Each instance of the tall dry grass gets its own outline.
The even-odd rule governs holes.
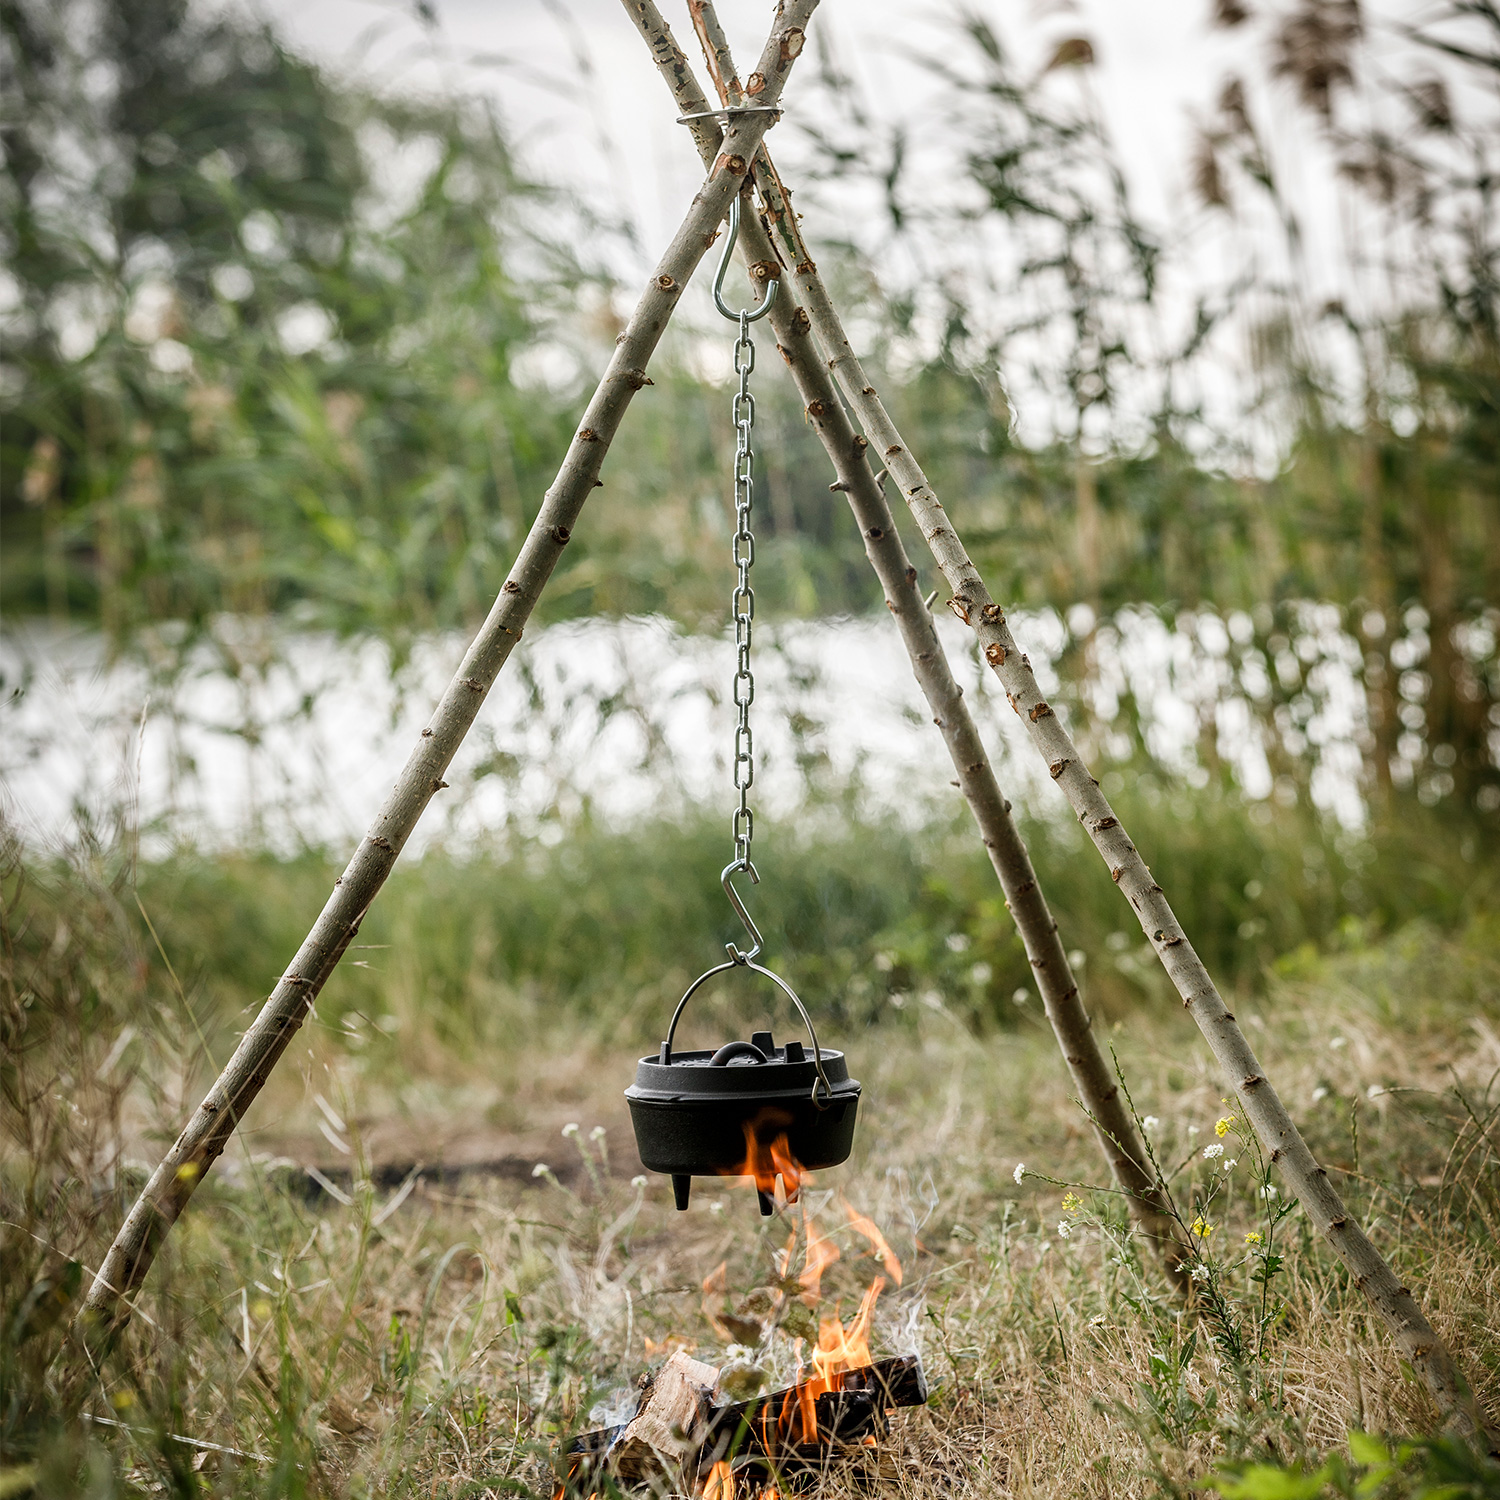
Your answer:
[[[630,1043],[539,1003],[492,1017],[487,1045],[447,1043],[436,1028],[401,1036],[402,1070],[367,1067],[341,1025],[316,1023],[160,1258],[126,1337],[88,1387],[81,1413],[58,1409],[46,1369],[79,1286],[190,1090],[194,1049],[218,1050],[221,1034],[182,969],[165,971],[148,927],[130,919],[135,888],[101,860],[74,866],[69,926],[39,933],[13,870],[5,935],[3,1430],[0,1487],[6,1494],[547,1494],[553,1450],[678,1341],[715,1360],[726,1351],[709,1314],[753,1341],[802,1210],[763,1223],[739,1184],[699,1184],[691,1212],[675,1214],[664,1180],[639,1180],[621,1094],[632,1068]],[[905,1266],[904,1285],[883,1292],[877,1349],[921,1348],[934,1390],[929,1407],[900,1416],[877,1483],[896,1495],[1188,1495],[1226,1463],[1317,1468],[1351,1431],[1427,1434],[1435,1414],[1360,1296],[1296,1211],[1271,1226],[1281,1201],[1259,1197],[1252,1152],[1240,1139],[1211,1060],[1175,1007],[1143,1006],[1104,1026],[1187,1219],[1213,1227],[1198,1239],[1211,1278],[1185,1310],[1127,1234],[1117,1200],[1101,1191],[1091,1138],[1041,1020],[1020,1006],[1010,1029],[978,1028],[934,987],[887,1024],[847,1023],[841,1037],[867,1090],[855,1159],[820,1180],[805,1206],[842,1249],[816,1312],[848,1315],[877,1267],[845,1222],[844,1201],[875,1217]],[[1480,913],[1456,931],[1420,924],[1326,957],[1307,950],[1237,1005],[1277,1083],[1346,1197],[1452,1343],[1493,1416],[1500,1398],[1500,970],[1494,921]],[[456,1126],[487,1133],[503,1172],[389,1174],[408,1161],[441,1165]],[[770,1328],[752,1356],[773,1380],[789,1376],[806,1309]],[[1379,1493],[1425,1494],[1433,1461],[1418,1454]],[[723,1261],[725,1294],[706,1303],[700,1283]],[[1251,1278],[1268,1251],[1285,1257],[1265,1289]],[[1464,1493],[1493,1493],[1494,1476],[1478,1472]],[[297,1157],[316,1164],[332,1191],[312,1184]],[[823,1493],[846,1494],[850,1477],[830,1475]]]

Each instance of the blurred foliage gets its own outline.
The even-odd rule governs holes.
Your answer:
[[[631,295],[608,272],[612,225],[519,169],[493,112],[476,101],[396,99],[339,79],[291,53],[265,24],[184,0],[0,5],[0,97],[7,142],[0,182],[0,588],[6,613],[98,622],[117,645],[180,664],[224,612],[385,636],[402,650],[416,633],[481,618],[545,491]],[[1500,812],[1500,404],[1500,308],[1489,181],[1500,130],[1477,101],[1469,121],[1436,85],[1400,89],[1363,64],[1358,27],[1300,33],[1278,14],[1231,6],[1340,160],[1345,187],[1405,255],[1399,295],[1381,315],[1315,305],[1294,276],[1257,284],[1244,421],[1273,429],[1281,466],[1264,476],[1186,395],[1247,282],[1203,301],[1174,345],[1159,312],[1175,262],[1134,212],[1088,82],[1092,46],[1072,38],[1034,75],[983,18],[965,19],[940,69],[957,192],[925,207],[911,174],[932,169],[828,61],[807,82],[823,190],[872,182],[886,208],[881,231],[919,270],[915,288],[879,278],[857,245],[830,246],[829,265],[871,345],[871,363],[998,597],[1106,618],[1124,605],[1254,613],[1266,649],[1311,599],[1332,603],[1360,648],[1367,792],[1378,799],[1408,787]],[[729,409],[689,328],[670,336],[609,457],[601,490],[545,597],[540,617],[657,611],[698,626],[723,617]],[[760,606],[803,616],[870,609],[879,596],[791,389],[769,362],[759,389]],[[1260,207],[1292,239],[1295,219],[1243,88],[1228,81],[1196,166],[1199,194],[1212,212],[1247,217]],[[1482,82],[1490,54],[1449,46],[1439,20],[1412,43]],[[1053,411],[1051,439],[1022,441],[1014,406],[1020,398]],[[1406,122],[1405,135],[1373,135],[1357,109]],[[934,261],[934,245],[981,257],[985,267]],[[1066,665],[1087,678],[1087,643]],[[940,581],[911,537],[925,580]]]
[[[740,934],[717,886],[724,839],[719,820],[649,822],[626,833],[576,825],[558,841],[519,841],[459,858],[437,851],[397,868],[364,923],[359,943],[319,999],[315,1025],[340,1044],[397,1065],[418,1036],[455,1050],[505,1048],[531,1026],[643,1046],[655,1039],[686,983]],[[327,857],[192,852],[135,863],[126,843],[65,864],[12,849],[5,889],[12,972],[51,975],[65,990],[14,998],[6,1050],[48,1045],[49,1028],[80,1016],[92,1031],[139,1027],[197,1041],[221,1059],[274,980],[339,871]],[[1492,940],[1500,870],[1493,848],[1448,807],[1421,808],[1364,837],[1337,832],[1302,805],[1253,821],[1238,797],[1216,785],[1182,796],[1146,775],[1111,792],[1197,949],[1228,992],[1257,994],[1272,969],[1296,975],[1324,951],[1358,951],[1387,933],[1467,930],[1480,947]],[[898,1028],[936,1010],[976,1031],[1044,1025],[1030,970],[992,871],[966,820],[914,832],[859,821],[839,804],[803,812],[794,826],[768,828],[753,909],[772,953],[818,1019],[846,1034],[877,1022]],[[1175,994],[1078,829],[1068,822],[1026,826],[1028,844],[1091,1007],[1108,1016],[1176,1008]],[[696,1036],[766,1012],[779,1030],[793,1023],[773,993],[731,976],[704,992],[686,1026]],[[83,930],[72,913],[97,908]],[[61,944],[72,957],[66,966],[50,955]]]

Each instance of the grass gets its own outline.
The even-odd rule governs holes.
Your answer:
[[[364,930],[366,968],[342,973],[247,1124],[246,1141],[205,1184],[154,1269],[132,1327],[74,1413],[59,1409],[44,1372],[86,1265],[94,1265],[142,1171],[298,936],[328,877],[323,862],[181,856],[150,868],[104,850],[49,864],[12,851],[4,931],[0,1494],[548,1495],[552,1448],[677,1341],[717,1360],[723,1317],[763,1317],[798,1210],[764,1223],[741,1186],[698,1184],[691,1212],[676,1215],[664,1180],[639,1181],[621,1090],[690,965],[715,951],[714,843],[707,832],[644,829],[628,840],[583,830],[559,845],[459,864],[434,857],[399,875]],[[808,1207],[841,1249],[815,1313],[849,1315],[877,1267],[845,1224],[844,1200],[880,1223],[906,1273],[882,1294],[876,1353],[921,1348],[933,1401],[897,1419],[880,1492],[898,1495],[1233,1495],[1424,1494],[1465,1457],[1457,1449],[1392,1446],[1436,1427],[1428,1397],[1299,1210],[1259,1195],[1253,1147],[1241,1141],[1216,1068],[1189,1021],[1123,959],[1089,870],[1051,849],[1042,861],[1096,1008],[1188,1220],[1211,1225],[1196,1308],[1183,1309],[1125,1231],[1118,1201],[1097,1185],[1098,1157],[1036,1004],[1014,1005],[985,873],[943,829],[925,839],[854,827],[809,839],[765,890],[769,925],[867,1089],[854,1159],[819,1180]],[[1248,916],[1232,901],[1218,925],[1266,920],[1279,956],[1236,982],[1235,1010],[1334,1182],[1459,1355],[1493,1418],[1500,1406],[1500,936],[1486,863],[1433,832],[1425,903],[1392,859],[1291,823],[1257,831],[1207,800],[1200,821],[1161,818],[1152,865],[1173,895],[1188,882],[1199,915],[1259,861],[1289,859],[1301,880],[1309,840],[1360,870],[1361,915],[1339,869],[1274,895]],[[455,1122],[549,1173],[384,1180],[391,1119],[438,1157]],[[755,1354],[772,1377],[788,1376],[810,1314],[796,1302]],[[276,1161],[287,1142],[314,1143],[337,1197]],[[1471,1466],[1454,1494],[1497,1494],[1496,1473]],[[730,995],[700,1025],[744,1029]],[[707,1299],[700,1284],[723,1262],[725,1292]]]

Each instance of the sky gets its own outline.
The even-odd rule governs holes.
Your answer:
[[[613,198],[655,239],[669,236],[701,174],[685,128],[677,125],[655,68],[618,0],[431,0],[438,27],[425,29],[413,7],[384,0],[256,0],[256,5],[300,51],[396,87],[477,89],[496,98],[529,163],[556,180],[591,187],[607,201]],[[1096,47],[1095,84],[1144,210],[1151,218],[1171,215],[1183,197],[1185,123],[1194,110],[1204,114],[1245,42],[1208,25],[1208,0],[1080,0],[1076,5],[978,2],[973,8],[990,17],[1022,55],[1042,60],[1062,36],[1088,35]],[[893,99],[902,113],[920,114],[937,89],[914,59],[947,48],[957,6],[908,0],[823,0],[813,22],[872,99]],[[722,0],[719,13],[744,70],[759,50],[772,12],[762,0]],[[692,44],[685,8],[665,0],[663,10],[683,45]],[[578,89],[579,57],[592,69],[587,90]],[[796,75],[785,103],[796,118]]]
[[[494,100],[528,171],[584,194],[605,218],[634,225],[634,234],[608,246],[626,286],[648,270],[670,237],[702,176],[693,147],[620,0],[427,0],[436,24],[423,25],[413,0],[218,0],[256,9],[296,48],[324,63],[396,90],[476,92]],[[1322,140],[1266,69],[1253,28],[1216,29],[1207,0],[969,0],[968,9],[989,19],[1029,72],[1039,72],[1062,38],[1085,35],[1093,44],[1096,66],[1057,85],[1092,90],[1127,178],[1136,211],[1177,257],[1166,283],[1174,300],[1160,319],[1164,344],[1187,337],[1198,297],[1242,276],[1257,231],[1268,247],[1278,238],[1203,208],[1188,189],[1195,126],[1210,119],[1224,81],[1233,72],[1247,77],[1253,111],[1270,140],[1282,188],[1297,205],[1309,306],[1337,299],[1357,307],[1362,290],[1348,268],[1360,233]],[[952,143],[943,139],[945,98],[922,58],[952,56],[959,5],[948,0],[822,0],[811,27],[875,112],[907,125],[920,189],[939,199],[950,187]],[[1221,406],[1216,429],[1230,430],[1246,383],[1248,310],[1200,374],[1196,399]],[[1410,0],[1365,0],[1363,12],[1373,54],[1390,70],[1415,67],[1400,28],[1433,11]],[[823,198],[820,224],[815,193],[800,200],[813,233],[846,231],[880,259],[877,203]],[[811,79],[794,73],[784,102],[789,113],[770,139],[784,178],[794,184],[809,152],[796,127],[810,115]],[[772,10],[765,0],[721,0],[718,9],[744,73],[760,49]],[[1042,440],[1061,410],[1037,397],[1016,403],[1024,437]],[[697,56],[683,0],[660,0],[680,43]],[[892,278],[914,272],[889,261]],[[1269,448],[1253,464],[1275,464]],[[1142,394],[1141,426],[1151,399]],[[1284,10],[1294,0],[1266,0]]]

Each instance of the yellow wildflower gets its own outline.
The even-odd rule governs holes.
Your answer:
[[[1222,1138],[1227,1134],[1236,1117],[1233,1113],[1217,1120],[1215,1126],[1215,1132],[1218,1137]]]
[[[1062,1202],[1063,1209],[1066,1213],[1075,1216],[1080,1212],[1083,1205],[1081,1200],[1075,1193],[1071,1192],[1066,1193]]]
[[[1205,1239],[1213,1232],[1214,1226],[1207,1221],[1200,1212],[1196,1217],[1191,1227],[1191,1232],[1198,1237]]]
[[[1257,1245],[1261,1244],[1263,1238],[1260,1232],[1250,1231],[1245,1236],[1245,1243],[1248,1245]]]

